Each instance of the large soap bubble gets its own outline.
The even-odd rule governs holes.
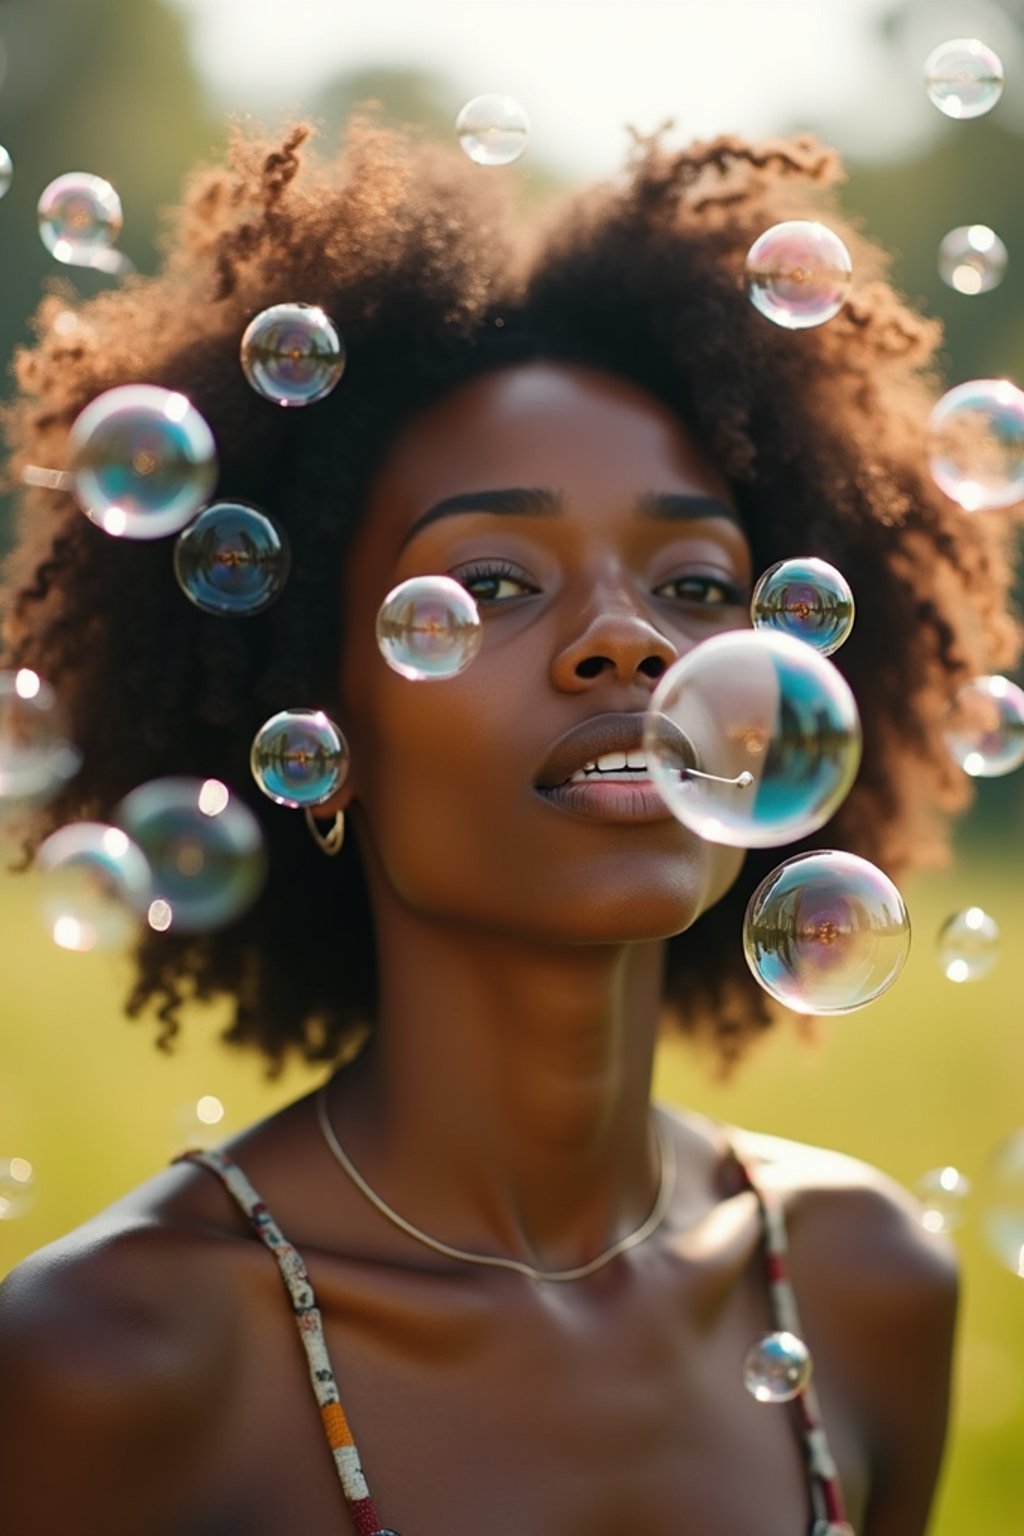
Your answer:
[[[643,730],[648,769],[660,794],[680,821],[710,841],[742,847],[776,846],[796,840],[823,825],[838,809],[854,780],[860,760],[860,723],[852,692],[835,666],[803,641],[769,631],[738,630],[716,636],[696,646],[665,673],[653,694]]]
[[[180,534],[175,546],[174,569],[179,586],[195,605],[207,613],[229,616],[253,616],[264,611],[279,595],[287,579],[290,566],[290,547],[284,533],[267,514],[247,503],[222,500],[207,507]]]
[[[81,952],[122,947],[133,939],[152,897],[152,878],[144,854],[120,828],[85,822],[66,825],[48,836],[36,851],[35,865],[42,877],[42,911],[52,941],[66,950]]]
[[[770,227],[753,243],[746,257],[746,280],[748,297],[761,314],[783,328],[796,330],[818,326],[835,317],[847,299],[851,288],[852,264],[847,248],[837,234],[824,225],[813,221],[791,220]]]
[[[997,54],[977,38],[954,38],[939,44],[927,58],[924,68],[925,83],[929,100],[948,117],[959,120],[975,118],[989,112],[1001,98],[1004,81],[1003,66]]]
[[[485,94],[474,98],[464,105],[456,118],[456,132],[460,145],[474,163],[484,166],[503,166],[516,161],[526,149],[530,129],[529,118],[524,108],[511,96],[499,94]]]
[[[801,557],[777,562],[764,572],[753,588],[750,610],[755,627],[773,629],[811,644],[821,655],[830,655],[842,645],[852,631],[855,610],[852,592],[844,577],[835,567],[817,557]]]
[[[482,638],[482,627],[476,603],[470,593],[456,581],[446,576],[426,576],[407,579],[387,594],[378,612],[376,623],[377,646],[390,667],[409,680],[445,680],[463,671],[478,654]]]
[[[971,512],[1011,506],[1024,498],[1024,393],[1007,379],[976,379],[954,386],[939,399],[930,416],[928,430],[928,462],[933,479],[942,491],[964,509]]]
[[[52,797],[74,776],[81,764],[81,755],[71,742],[67,716],[53,688],[30,667],[0,672],[0,804],[42,801]]]
[[[276,803],[293,808],[311,808],[325,803],[344,782],[349,766],[349,750],[341,729],[322,711],[307,709],[292,709],[280,712],[265,722],[257,732],[251,746],[250,763],[252,774],[259,788]]]
[[[71,172],[59,176],[49,183],[39,198],[37,212],[41,239],[55,259],[65,264],[100,268],[109,271],[118,271],[123,261],[112,249],[121,232],[123,220],[120,198],[111,184],[101,177],[86,172]]]
[[[985,675],[963,684],[957,691],[951,704],[944,734],[948,749],[961,768],[972,777],[999,777],[1015,770],[1024,762],[1024,690],[1002,675]]]
[[[865,1006],[886,991],[898,977],[910,948],[910,923],[902,896],[884,873],[864,859],[842,851],[822,850],[796,856],[777,867],[759,884],[748,904],[742,931],[745,958],[758,983],[772,996],[796,1012],[808,1014],[843,1014]]]
[[[241,341],[240,360],[244,375],[253,389],[266,399],[282,407],[302,407],[318,402],[332,392],[342,377],[346,361],[346,349],[331,319],[317,306],[297,302],[277,304],[259,313],[247,326]]]

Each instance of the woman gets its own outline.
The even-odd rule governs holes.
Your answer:
[[[732,1062],[772,1014],[743,964],[738,933],[750,889],[782,856],[703,843],[664,812],[639,758],[641,717],[664,670],[701,639],[746,624],[751,580],[775,559],[813,552],[841,567],[858,595],[858,628],[838,658],[861,703],[866,751],[857,787],[816,845],[851,848],[895,873],[942,853],[945,818],[967,794],[941,743],[942,713],[957,683],[1014,657],[1004,533],[948,504],[922,469],[936,327],[911,314],[881,280],[882,258],[834,213],[835,157],[807,139],[754,147],[729,138],[680,152],[638,139],[627,178],[574,200],[546,230],[522,237],[489,172],[361,121],[334,167],[302,160],[303,128],[280,147],[236,142],[231,167],[195,179],[161,274],[94,301],[70,322],[49,302],[9,426],[17,464],[61,465],[75,415],[103,389],[140,379],[185,392],[215,428],[223,494],[258,502],[289,530],[294,570],[277,605],[242,623],[196,613],[173,584],[166,546],[108,539],[59,492],[32,490],[7,575],[6,665],[38,668],[70,706],[84,767],[28,838],[75,817],[105,817],[132,786],[169,772],[218,776],[253,805],[271,851],[267,892],[237,925],[196,936],[151,933],[140,946],[131,1013],[156,1003],[167,1048],[185,997],[231,996],[230,1044],[261,1052],[273,1071],[290,1051],[337,1066],[326,1087],[224,1143],[216,1156],[177,1163],[17,1269],[0,1292],[0,1480],[10,1530],[171,1536],[398,1531],[403,1536],[678,1536],[914,1536],[925,1529],[944,1436],[956,1277],[946,1243],[923,1232],[910,1198],[860,1162],[649,1104],[658,1021],[669,1014]],[[856,295],[829,325],[796,334],[769,324],[743,296],[743,253],[768,225],[800,215],[826,218],[854,251]],[[373,636],[381,599],[407,576],[451,574],[478,599],[485,638],[473,666],[444,684],[411,684],[386,667]],[[345,336],[348,372],[330,398],[304,411],[279,411],[249,389],[238,367],[238,338],[255,313],[292,299],[322,305]],[[276,709],[323,706],[345,730],[352,768],[313,828],[261,797],[247,776],[252,731]],[[741,1376],[752,1342],[797,1322],[815,1363],[811,1387],[787,1408],[755,1402]],[[322,848],[341,812],[351,829],[338,859]]]

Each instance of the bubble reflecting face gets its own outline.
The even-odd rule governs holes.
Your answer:
[[[1015,770],[1024,762],[1024,691],[1011,681],[999,675],[987,675],[967,682],[958,689],[951,704],[944,736],[950,753],[962,769],[972,777],[999,777]]]
[[[944,237],[939,247],[938,260],[939,274],[947,285],[964,295],[974,295],[990,291],[1000,284],[1007,270],[1008,254],[1005,244],[988,226],[976,224],[954,228]]]
[[[346,349],[331,320],[319,307],[303,303],[282,303],[264,310],[250,322],[242,337],[240,359],[244,375],[253,389],[266,399],[282,407],[301,407],[320,401],[332,392],[342,377],[346,361]]]
[[[67,716],[51,686],[30,668],[0,672],[0,802],[44,801],[57,793],[77,772],[81,762],[80,754],[70,741]]]
[[[32,1164],[23,1157],[16,1156],[9,1158],[0,1158],[0,1221],[14,1219],[27,1213],[34,1205],[36,1180]]]
[[[971,907],[950,917],[940,931],[938,943],[938,957],[940,966],[949,980],[959,983],[981,979],[991,971],[997,958],[999,941],[999,929],[994,919],[978,907]]]
[[[780,223],[768,229],[752,245],[746,257],[746,280],[748,297],[761,314],[781,327],[794,330],[819,326],[836,316],[851,291],[852,263],[846,246],[834,232],[818,222],[797,220]]]
[[[922,1205],[921,1224],[929,1231],[936,1233],[951,1232],[963,1222],[972,1187],[970,1181],[955,1167],[948,1165],[927,1171],[914,1187]]]
[[[784,1005],[803,1014],[843,1014],[867,1005],[890,987],[902,970],[910,945],[910,924],[903,898],[886,875],[867,861],[842,851],[822,850],[796,856],[777,867],[759,884],[748,904],[743,927],[743,945],[747,963],[760,986]]]
[[[10,155],[5,147],[0,146],[0,199],[4,196],[10,188],[13,177],[13,163]]]
[[[760,577],[753,590],[750,613],[755,627],[772,629],[810,644],[822,655],[829,655],[842,645],[852,630],[854,618],[854,599],[848,584],[840,572],[824,561],[811,556],[777,562]]]
[[[110,250],[120,235],[123,222],[121,202],[115,189],[102,177],[82,172],[72,172],[60,176],[50,182],[41,195],[37,207],[40,234],[45,246],[58,261],[68,265],[107,266]]]
[[[853,782],[860,759],[860,725],[852,693],[836,667],[807,644],[768,630],[723,633],[699,644],[666,671],[653,695],[643,728],[646,759],[654,784],[679,821],[710,841],[742,847],[776,846],[796,839],[823,825],[841,804]]]
[[[1024,1277],[1024,1129],[1018,1129],[1007,1136],[995,1149],[984,1172],[979,1193],[984,1236],[987,1246],[998,1262],[1017,1276]]]
[[[293,709],[280,712],[264,723],[253,740],[250,756],[251,771],[259,788],[276,803],[294,808],[314,807],[327,801],[344,782],[349,766],[349,749],[340,728],[320,710]]]
[[[149,782],[132,791],[118,807],[115,821],[140,847],[152,871],[154,898],[169,914],[169,923],[149,923],[156,931],[193,932],[218,929],[246,912],[259,895],[266,877],[266,860],[261,829],[253,813],[218,780],[168,778]]]
[[[111,535],[147,540],[179,532],[194,517],[211,495],[218,474],[214,438],[205,420],[184,396],[152,385],[124,385],[105,392],[92,401],[75,420],[68,442],[69,464],[76,499],[88,518]]]
[[[282,591],[290,570],[290,549],[284,533],[267,514],[243,502],[217,502],[209,506],[180,534],[175,546],[174,569],[179,586],[196,606],[210,614],[251,617],[265,610]]]
[[[925,83],[929,100],[948,117],[959,120],[975,118],[989,112],[999,100],[1002,93],[1004,78],[1002,63],[995,52],[977,39],[956,38],[938,45],[927,58],[924,68]]]
[[[460,111],[456,120],[456,131],[460,145],[474,163],[484,166],[503,166],[514,162],[522,155],[528,142],[530,127],[528,116],[521,104],[509,95],[484,94],[470,100]]]
[[[124,947],[135,937],[152,895],[151,875],[143,853],[121,829],[96,823],[78,823],[62,827],[48,837],[38,848],[35,863],[42,876],[42,912],[49,934],[59,947],[79,953]]]
[[[928,434],[928,462],[933,479],[943,492],[969,512],[1009,506],[1024,498],[1024,393],[1006,379],[978,379],[954,387],[939,399],[930,416]]]
[[[770,1333],[758,1340],[746,1354],[743,1364],[743,1378],[746,1389],[757,1401],[765,1403],[782,1403],[790,1401],[800,1394],[808,1384],[812,1370],[811,1356],[804,1342],[794,1334],[785,1330]]]
[[[378,612],[376,626],[378,647],[390,667],[408,680],[444,680],[455,676],[466,668],[478,653],[482,638],[482,627],[475,601],[465,588],[451,578],[440,576],[412,577],[389,592]]]

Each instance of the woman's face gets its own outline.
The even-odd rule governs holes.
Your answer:
[[[725,481],[670,412],[638,387],[591,369],[535,362],[484,375],[457,389],[416,417],[398,437],[370,488],[366,515],[345,570],[341,719],[352,750],[352,807],[371,883],[423,915],[540,941],[609,942],[667,937],[687,927],[736,877],[743,854],[702,842],[668,814],[648,783],[561,783],[607,752],[640,750],[643,715],[661,673],[700,640],[747,623],[751,557]],[[375,613],[390,588],[411,576],[447,573],[468,588],[478,602],[483,629],[481,650],[467,670],[447,681],[407,681],[388,667],[375,645]]]

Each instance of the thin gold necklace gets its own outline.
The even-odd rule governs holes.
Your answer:
[[[653,1206],[642,1224],[588,1262],[570,1269],[544,1271],[517,1259],[471,1252],[448,1244],[426,1233],[401,1216],[376,1193],[354,1166],[341,1146],[330,1123],[326,1097],[329,1084],[325,1082],[316,1094],[316,1110],[319,1124],[329,1149],[356,1187],[381,1215],[413,1239],[445,1256],[470,1263],[514,1271],[532,1280],[553,1283],[570,1282],[593,1274],[619,1255],[641,1244],[659,1227],[667,1212],[674,1192],[677,1166],[674,1141],[663,1128],[659,1118],[655,1122],[660,1168],[658,1189]]]

